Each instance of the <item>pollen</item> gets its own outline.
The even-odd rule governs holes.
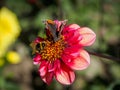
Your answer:
[[[65,44],[64,39],[62,36],[58,41],[54,42],[53,42],[46,40],[46,42],[45,40],[46,44],[44,48],[40,53],[43,60],[47,60],[51,62],[55,60],[60,58],[65,47]]]

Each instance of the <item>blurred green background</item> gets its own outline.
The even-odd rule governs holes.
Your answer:
[[[91,55],[91,63],[89,67],[85,70],[81,71],[76,71],[76,77],[75,81],[72,85],[68,86],[60,85],[55,79],[48,87],[41,79],[37,71],[38,67],[32,64],[32,50],[29,44],[38,36],[45,37],[44,30],[45,26],[42,21],[46,19],[56,19],[61,20],[68,19],[68,24],[73,23],[77,23],[82,27],[86,26],[92,29],[96,34],[96,42],[90,47],[86,47],[87,50],[101,54],[109,55],[116,58],[120,59],[120,0],[0,0],[0,90],[120,90],[120,63],[114,60],[109,60]]]

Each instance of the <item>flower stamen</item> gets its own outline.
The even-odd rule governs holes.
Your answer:
[[[63,51],[65,47],[64,37],[62,35],[61,37],[58,41],[54,42],[54,43],[47,40],[45,42],[46,44],[43,50],[42,49],[40,53],[43,60],[47,60],[51,62],[55,60],[60,58]]]

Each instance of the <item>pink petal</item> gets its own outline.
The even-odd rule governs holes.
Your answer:
[[[63,63],[61,62],[60,68],[59,66],[55,73],[55,77],[57,81],[61,83],[67,85],[71,85],[69,84],[73,83],[74,79],[75,79],[75,75],[73,71],[67,66]]]
[[[79,29],[79,33],[80,33],[82,37],[82,41],[81,39],[80,44],[84,46],[88,46],[93,44],[96,38],[96,35],[90,28],[84,27]]]
[[[64,57],[66,56],[64,56],[63,61],[72,69],[77,70],[81,70],[85,69],[89,66],[90,62],[90,58],[88,53],[84,50],[80,50],[80,55],[75,58],[70,59],[72,58],[69,59]]]
[[[35,64],[35,65],[40,63],[41,58],[40,54],[36,54],[33,59],[34,60],[33,64]]]
[[[72,24],[68,26],[69,28],[76,29],[80,28],[80,26],[76,24]]]
[[[72,25],[65,26],[63,30],[63,34],[68,34],[68,33],[76,30],[80,28],[80,26],[76,24],[70,24]]]

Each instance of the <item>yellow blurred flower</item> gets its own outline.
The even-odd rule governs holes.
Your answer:
[[[0,58],[0,67],[2,67],[4,65],[5,61],[4,59]]]
[[[4,7],[0,9],[0,57],[2,57],[5,53],[9,46],[16,40],[20,33],[21,29],[17,18],[15,14],[16,13],[14,13],[8,9]]]
[[[17,52],[13,51],[11,51],[7,53],[6,59],[7,59],[9,63],[13,64],[17,64],[20,63],[21,59],[20,60],[20,56]]]

